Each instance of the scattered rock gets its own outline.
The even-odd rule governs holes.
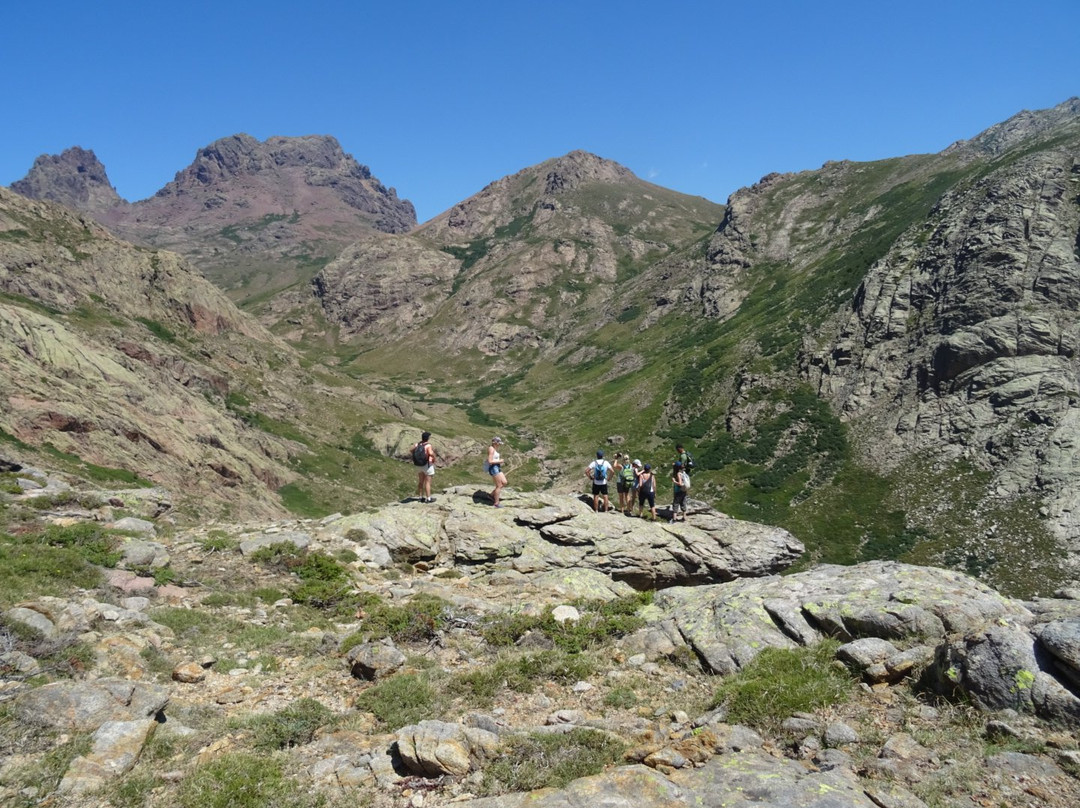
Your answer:
[[[482,729],[438,721],[425,720],[416,725],[405,726],[397,733],[397,748],[403,762],[410,771],[425,777],[438,777],[443,775],[464,776],[476,765],[494,756],[500,748],[499,736]]]
[[[364,643],[350,649],[347,656],[352,675],[357,678],[372,681],[389,675],[402,667],[406,660],[405,655],[396,648],[391,641],[384,642]]]

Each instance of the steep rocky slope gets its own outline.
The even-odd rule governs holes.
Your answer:
[[[1071,454],[1075,431],[1077,302],[1071,290],[1080,269],[1080,103],[1074,99],[1050,111],[1026,113],[935,155],[919,155],[865,164],[841,162],[800,174],[772,175],[734,195],[701,263],[689,267],[681,300],[713,323],[697,329],[699,343],[668,404],[668,412],[694,440],[706,467],[717,469],[725,509],[789,526],[821,558],[843,562],[883,556],[966,568],[1011,591],[1033,592],[1074,577],[1080,533],[1070,515],[1078,471]]]
[[[414,208],[371,174],[371,170],[344,152],[336,139],[329,136],[273,137],[261,142],[244,133],[218,140],[199,150],[194,161],[154,196],[129,205],[110,199],[102,188],[110,188],[102,166],[90,152],[72,148],[59,157],[41,156],[26,178],[12,185],[13,189],[32,198],[54,200],[89,213],[122,237],[143,245],[172,250],[190,258],[206,276],[239,298],[282,287],[308,277],[347,244],[369,231],[404,232],[417,223]]]
[[[314,291],[325,317],[362,342],[406,339],[421,327],[425,338],[453,353],[475,351],[494,357],[519,348],[534,356],[549,355],[567,345],[576,345],[615,320],[629,305],[619,291],[646,267],[685,248],[714,229],[723,208],[704,199],[685,196],[642,181],[622,166],[584,152],[574,152],[503,178],[404,237],[373,236],[350,247],[315,278]]]
[[[137,248],[114,237],[90,219],[51,203],[35,202],[0,187],[0,445],[65,458],[72,475],[149,481],[175,491],[179,510],[204,516],[232,511],[268,516],[282,513],[281,488],[301,499],[292,506],[310,510],[306,492],[319,491],[355,503],[361,489],[382,488],[397,476],[396,464],[369,447],[360,430],[408,418],[413,410],[405,403],[346,379],[307,373],[296,355],[173,253]],[[368,469],[351,468],[358,456],[368,460]],[[383,462],[392,467],[383,475],[371,473]]]
[[[1077,364],[1080,316],[1080,121],[1075,115],[1069,124],[1050,130],[1051,142],[1027,141],[1029,154],[1002,153],[1004,158],[947,192],[927,217],[906,231],[868,273],[855,296],[852,311],[838,320],[838,334],[809,358],[808,375],[837,410],[860,427],[866,453],[880,468],[892,469],[914,455],[934,456],[941,463],[969,462],[993,475],[986,483],[986,497],[1002,503],[1038,503],[1053,534],[1063,540],[1074,558],[1080,551],[1080,522],[1076,515],[1080,466],[1075,458],[1080,421],[1080,368]],[[973,552],[986,537],[970,536]]]

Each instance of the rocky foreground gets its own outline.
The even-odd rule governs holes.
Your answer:
[[[506,491],[503,509],[492,509],[482,491],[445,490],[432,505],[409,500],[355,515],[248,525],[169,526],[161,496],[115,491],[30,511],[44,490],[56,502],[65,485],[26,468],[5,476],[17,482],[4,506],[12,541],[38,523],[110,525],[124,531],[111,564],[94,587],[12,601],[2,592],[0,669],[0,802],[6,805],[214,805],[200,789],[216,771],[220,794],[265,764],[285,778],[258,805],[617,806],[1074,806],[1080,799],[1080,589],[1032,602],[1011,600],[963,574],[881,561],[780,576],[803,552],[799,542],[782,530],[733,520],[699,506],[684,526],[592,512],[583,499]],[[807,672],[842,675],[844,696],[786,715],[783,693],[763,689],[752,701],[766,716],[747,720],[717,688],[753,676],[755,660],[773,651],[828,651]],[[616,751],[605,768],[555,788],[527,791],[552,781],[505,774],[509,766],[558,757],[551,743],[579,762]],[[633,622],[609,621],[610,637],[585,637],[600,604],[634,603]],[[388,631],[388,616],[421,618]],[[516,624],[528,624],[510,643],[498,640]],[[333,583],[313,597],[311,583]]]

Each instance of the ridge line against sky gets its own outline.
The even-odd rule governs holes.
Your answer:
[[[743,3],[557,0],[531,5],[483,0],[455,4],[401,0],[395,4],[314,0],[300,6],[278,0],[165,4],[105,0],[96,4],[46,1],[9,7],[0,36],[0,66],[9,81],[8,120],[0,135],[0,185],[25,177],[36,157],[78,145],[95,151],[120,195],[132,201],[149,197],[190,164],[199,148],[241,131],[263,140],[274,135],[327,134],[416,208],[420,222],[433,217],[500,177],[580,148],[618,162],[650,182],[718,202],[768,173],[813,169],[830,160],[864,161],[942,150],[1024,110],[1049,108],[1080,94],[1079,0],[1034,0],[1021,6],[996,0],[911,1],[900,7],[842,0]]]

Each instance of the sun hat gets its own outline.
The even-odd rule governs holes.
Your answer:
[[[492,439],[492,443],[495,443],[500,444],[503,442],[501,438],[497,436]]]
[[[640,459],[635,459],[631,462],[633,466],[638,467],[642,466],[642,463]]]

